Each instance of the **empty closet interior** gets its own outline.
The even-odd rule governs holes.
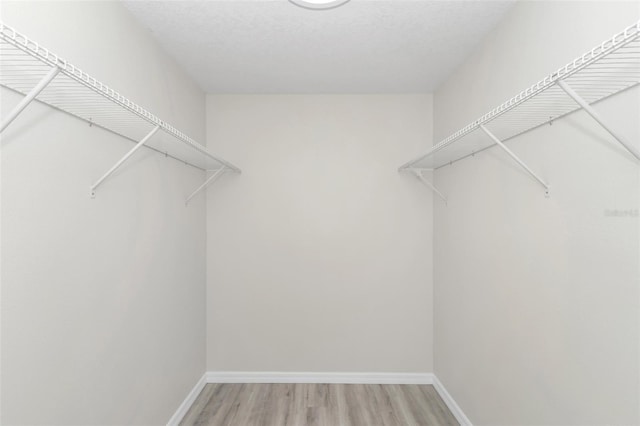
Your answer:
[[[343,425],[427,424],[496,425],[640,425],[640,2],[636,1],[413,0],[107,1],[1,1],[0,6],[0,423],[7,425],[306,424]],[[270,420],[236,407],[235,422],[206,420],[193,410],[233,409],[221,399],[242,384],[280,384],[287,387],[260,388],[293,403],[295,391],[330,402],[333,393],[359,389],[370,398],[334,403],[335,413],[302,402],[301,418],[270,412]],[[272,397],[244,390],[255,411]],[[358,404],[382,407],[382,417],[365,413]],[[411,388],[344,388],[367,385],[418,386]],[[395,400],[398,391],[410,402]]]

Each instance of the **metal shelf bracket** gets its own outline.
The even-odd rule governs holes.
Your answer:
[[[429,181],[424,177],[423,173],[424,169],[412,168],[402,169],[409,171],[414,174],[417,179],[430,189],[444,201],[445,205],[447,204],[447,197],[440,191]]]
[[[605,122],[597,112],[563,80],[558,80],[556,84],[561,88],[584,110],[609,133],[629,152],[637,159],[640,160],[640,152],[625,138],[621,135],[617,133],[609,126]]]
[[[27,107],[46,87],[56,76],[60,71],[60,67],[53,67],[21,101],[7,116],[4,121],[0,125],[0,133]]]
[[[90,194],[91,198],[95,198],[95,192],[98,187],[110,176],[130,157],[150,139],[160,128],[160,126],[156,126],[141,140],[128,152],[111,168],[99,179],[91,186],[90,190]]]
[[[550,195],[550,189],[549,185],[534,172],[514,153],[510,149],[506,147],[502,141],[501,141],[483,125],[479,125],[480,129],[488,136],[503,150],[517,163],[529,174],[538,182],[542,185],[545,190],[545,196],[548,198]]]
[[[217,179],[228,169],[226,166],[222,166],[222,167],[216,170],[210,177],[205,180],[205,182],[192,192],[185,201],[185,205],[188,205],[189,201],[196,196],[199,192],[203,191],[206,187]]]

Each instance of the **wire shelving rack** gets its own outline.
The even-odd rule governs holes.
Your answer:
[[[34,99],[138,143],[124,157],[91,186],[90,193],[95,197],[95,190],[140,147],[145,146],[198,168],[209,171],[215,171],[214,176],[210,178],[189,197],[188,201],[222,173],[226,171],[241,172],[238,167],[208,152],[205,147],[174,127],[133,102],[114,90],[4,23],[0,22],[0,85],[26,96],[0,123],[1,133]]]
[[[497,145],[504,150],[543,186],[548,196],[549,186],[521,160],[503,143],[540,126],[551,122],[582,108],[610,133],[620,144],[636,158],[640,160],[638,145],[631,142],[610,127],[591,105],[640,83],[640,20],[523,91],[435,145],[425,154],[401,166],[398,170],[412,172],[424,182],[423,170],[435,170]]]

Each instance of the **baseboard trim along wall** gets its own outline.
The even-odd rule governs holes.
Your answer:
[[[177,410],[168,422],[166,426],[178,426],[181,421],[184,417],[199,395],[207,383],[207,373],[205,373],[199,380],[189,393],[185,399],[180,405]]]
[[[433,375],[430,373],[335,373],[331,372],[327,373],[293,372],[207,372],[207,383],[316,383],[339,384],[433,384]]]
[[[433,379],[433,385],[435,389],[440,396],[443,400],[453,415],[460,424],[460,426],[472,426],[471,422],[462,410],[437,377],[434,374]]]
[[[339,384],[420,384],[433,385],[435,389],[451,411],[454,416],[462,426],[472,426],[470,421],[441,383],[432,373],[321,373],[299,372],[212,372],[206,372],[194,387],[168,423],[167,426],[177,426],[183,418],[202,390],[207,383],[316,383]]]

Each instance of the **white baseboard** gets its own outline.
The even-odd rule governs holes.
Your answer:
[[[185,399],[176,412],[169,421],[167,426],[177,426],[183,418],[202,390],[207,383],[316,383],[339,384],[428,384],[433,386],[461,426],[472,426],[472,424],[458,405],[435,375],[431,373],[321,373],[299,372],[216,372],[212,371],[204,374]]]
[[[434,374],[433,386],[438,393],[461,426],[472,426],[471,422],[453,398],[448,392],[444,386]]]
[[[207,372],[207,383],[316,383],[339,384],[433,384],[433,374],[429,373],[337,373],[333,372],[327,373],[297,372]]]
[[[184,417],[200,393],[207,383],[207,374],[205,373],[189,393],[185,399],[171,418],[168,422],[166,426],[178,426],[181,421]]]

